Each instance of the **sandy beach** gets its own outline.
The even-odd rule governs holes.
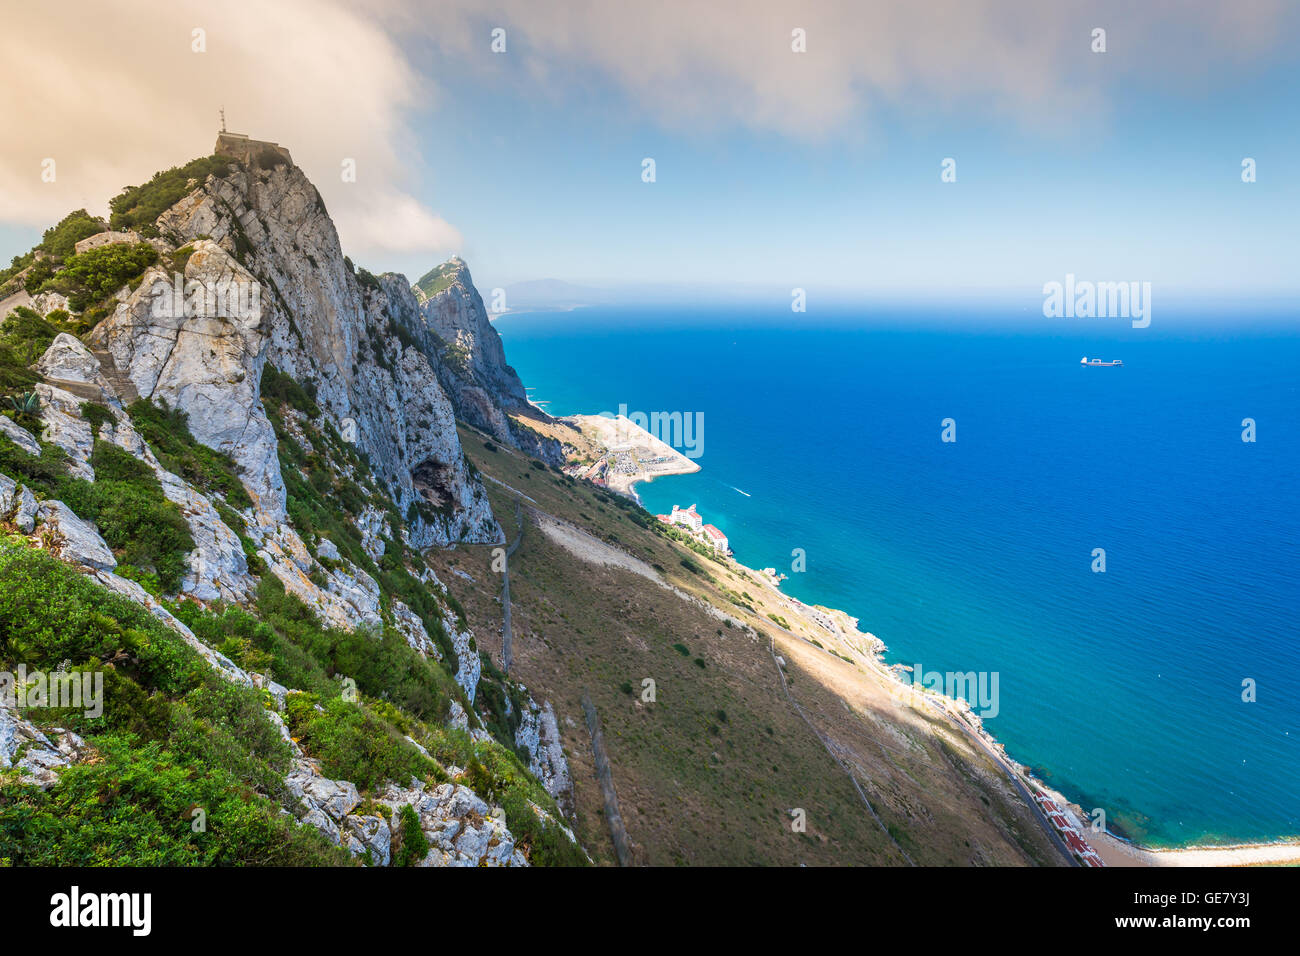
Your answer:
[[[1209,846],[1161,849],[1144,848],[1120,839],[1109,833],[1089,834],[1088,838],[1107,866],[1144,867],[1203,867],[1273,865],[1300,865],[1300,842],[1287,843],[1244,844],[1228,846]]]
[[[918,693],[898,671],[883,661],[885,646],[874,636],[859,629],[857,620],[841,611],[804,604],[779,591],[779,583],[760,576],[766,587],[784,597],[791,613],[834,633],[846,643],[881,674],[897,683],[900,694],[919,698],[978,740],[991,757],[1031,793],[1041,791],[1066,810],[1068,816],[1075,818],[1078,831],[1107,866],[1136,867],[1222,867],[1272,865],[1300,865],[1300,840],[1286,842],[1184,847],[1155,849],[1134,844],[1105,831],[1098,833],[1091,831],[1084,822],[1089,818],[1085,811],[1062,794],[1046,786],[1006,753],[1005,748],[962,703],[929,691]]]

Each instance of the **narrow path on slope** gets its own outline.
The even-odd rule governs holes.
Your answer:
[[[506,549],[503,567],[502,603],[503,609],[502,652],[503,672],[508,675],[512,664],[512,636],[509,570],[509,560],[521,543],[524,532],[524,523],[522,514],[521,501],[515,500],[515,514],[518,532],[514,542]]]

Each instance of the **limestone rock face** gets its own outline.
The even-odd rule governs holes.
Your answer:
[[[195,241],[179,282],[159,265],[148,270],[140,284],[90,335],[90,347],[107,350],[141,396],[186,412],[191,432],[203,444],[231,455],[240,467],[242,480],[261,511],[280,516],[285,508],[285,491],[279,468],[274,431],[260,404],[260,378],[267,346],[264,296],[259,281],[217,243],[204,239]]]
[[[0,473],[0,520],[5,520],[9,515],[11,510],[17,501],[18,491],[18,484],[12,479]]]
[[[79,518],[62,501],[44,501],[37,506],[36,521],[42,534],[48,534],[51,540],[49,550],[66,562],[97,570],[111,570],[118,564],[112,552],[94,527]]]
[[[41,401],[41,417],[44,440],[57,445],[66,452],[68,470],[72,476],[90,481],[94,481],[94,471],[90,461],[94,439],[91,427],[80,415],[80,406],[83,400],[62,389],[45,384],[37,384],[35,390]]]
[[[30,533],[34,530],[38,505],[37,501],[29,488],[22,486],[10,495],[10,503],[6,511],[6,516],[21,532]]]
[[[395,625],[405,638],[410,646],[427,657],[431,656],[438,660],[442,660],[442,653],[435,642],[430,638],[423,622],[417,614],[401,601],[394,599],[392,603],[392,611]]]
[[[573,801],[573,786],[554,711],[549,701],[540,707],[530,696],[516,732],[516,745],[528,754],[530,772],[540,780],[548,793],[555,798],[562,812],[570,814]]]
[[[165,469],[135,429],[126,411],[118,411],[116,423],[104,423],[99,438],[116,444],[151,467],[160,483],[165,497],[179,506],[196,546],[187,559],[189,569],[182,582],[181,591],[202,601],[218,600],[237,601],[246,600],[256,586],[249,572],[247,560],[239,536],[224,523],[210,498],[195,489],[178,476]]]
[[[457,257],[444,264],[446,287],[431,297],[421,296],[420,313],[426,327],[440,338],[452,352],[451,370],[466,382],[486,390],[502,409],[511,410],[528,406],[526,392],[515,370],[507,364],[500,336],[492,326],[481,297],[474,286],[467,265]]]
[[[108,384],[102,373],[102,366],[98,359],[75,337],[67,333],[59,333],[37,363],[37,369],[44,378],[63,383],[77,383],[104,389]]]
[[[191,414],[227,420],[229,430],[193,429],[200,440],[231,453],[246,471],[245,480],[258,503],[259,521],[269,527],[285,518],[283,490],[274,453],[274,438],[257,402],[261,371],[267,362],[313,390],[323,418],[365,453],[375,474],[385,483],[401,515],[411,514],[411,544],[416,547],[496,540],[499,532],[480,481],[466,467],[455,426],[454,409],[439,384],[440,353],[397,333],[398,328],[418,320],[418,305],[406,282],[398,276],[382,281],[355,273],[342,254],[336,230],[314,186],[296,166],[278,162],[273,168],[235,167],[223,180],[213,177],[158,218],[159,231],[191,242],[195,250],[184,271],[188,283],[200,249],[216,246],[259,284],[260,318],[238,323],[242,338],[223,355],[220,347],[206,359],[221,369],[225,392],[242,415],[213,401],[177,393],[178,402]],[[143,372],[131,371],[137,386],[153,387],[153,369],[165,360],[145,354]]]
[[[372,560],[377,560],[385,553],[386,546],[381,537],[392,534],[382,511],[372,505],[368,505],[357,518],[356,524],[362,536],[362,547]]]
[[[527,861],[522,852],[516,849],[516,842],[504,819],[504,814],[491,807],[468,787],[452,783],[445,783],[437,786],[404,788],[391,784],[378,800],[392,809],[390,831],[399,831],[401,807],[409,805],[418,817],[421,831],[431,847],[419,866],[528,866]]]
[[[47,733],[22,717],[12,706],[14,701],[8,692],[0,694],[0,770],[18,769],[20,781],[48,789],[58,781],[56,771],[90,756],[90,748],[77,733],[61,728],[50,728]],[[17,752],[25,747],[21,758]]]
[[[422,341],[426,350],[435,350],[443,357],[437,368],[438,375],[460,418],[489,433],[508,445],[523,449],[556,465],[563,463],[560,443],[543,437],[510,419],[511,414],[549,421],[549,417],[529,403],[524,386],[515,370],[507,364],[500,336],[493,326],[464,261],[454,257],[430,274],[438,276],[439,291],[427,296],[417,285],[414,291],[419,304],[418,322],[407,322],[406,329]]]
[[[6,436],[23,450],[29,454],[37,456],[40,454],[40,447],[35,437],[27,430],[4,416],[0,416],[0,433]]]

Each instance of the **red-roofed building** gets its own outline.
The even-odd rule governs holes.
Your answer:
[[[704,524],[702,527],[707,542],[718,552],[725,553],[729,550],[728,540],[724,534],[715,526],[711,524]]]

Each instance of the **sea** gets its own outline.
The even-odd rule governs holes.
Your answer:
[[[843,609],[888,646],[885,660],[927,672],[997,675],[997,713],[984,723],[1016,759],[1089,812],[1100,808],[1111,831],[1153,847],[1253,841],[1300,836],[1300,341],[1300,319],[1255,322],[1248,313],[1168,315],[1139,330],[1123,319],[1051,320],[986,305],[966,311],[843,307],[815,316],[757,307],[660,305],[507,315],[496,320],[510,362],[550,414],[681,412],[698,428],[699,472],[636,486],[647,509],[657,513],[692,504],[727,535],[739,562],[788,574],[782,589],[803,601]],[[1122,360],[1122,367],[1082,367],[1082,356]]]

